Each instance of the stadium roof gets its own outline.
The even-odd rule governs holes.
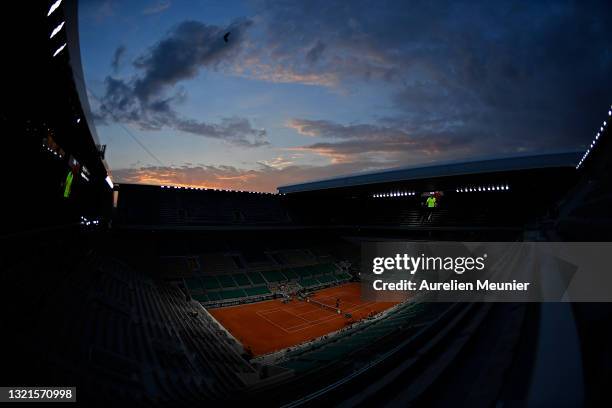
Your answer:
[[[81,51],[79,33],[78,6],[77,1],[66,1],[64,7],[64,11],[66,18],[66,28],[67,44],[70,54],[70,64],[73,78],[83,113],[86,119],[85,123],[96,145],[100,143],[96,128],[94,124],[93,115],[89,103],[87,88],[85,83],[81,59]]]
[[[565,152],[561,153],[526,156],[519,156],[460,162],[449,162],[440,164],[396,168],[311,181],[298,184],[279,186],[277,190],[281,193],[293,193],[374,184],[452,176],[513,171],[533,169],[563,167],[575,167],[580,157],[580,152]]]

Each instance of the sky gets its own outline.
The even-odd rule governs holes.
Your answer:
[[[106,157],[116,182],[190,186],[273,192],[277,186],[377,169],[471,159],[585,150],[612,102],[612,24],[606,24],[612,13],[611,1],[393,1],[145,0],[141,1],[83,0],[79,4],[79,26],[83,68],[98,135],[107,148]]]

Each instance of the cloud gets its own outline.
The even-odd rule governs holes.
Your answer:
[[[139,99],[146,101],[150,98],[158,95],[167,88],[172,86],[183,80],[194,78],[202,68],[217,69],[222,63],[226,63],[235,57],[241,46],[245,31],[252,25],[252,21],[247,19],[237,19],[226,27],[209,25],[196,21],[185,21],[176,26],[168,35],[152,47],[147,52],[136,59],[133,65],[144,73],[134,81],[134,90]],[[223,35],[227,32],[231,32],[231,39],[228,43],[223,40]]]
[[[313,166],[299,166],[284,159],[261,161],[255,171],[222,169],[226,177],[248,177],[252,180],[269,180],[274,175],[300,181],[345,170],[420,163],[477,156],[576,149],[591,139],[593,127],[610,104],[612,59],[609,39],[612,35],[612,26],[605,20],[612,12],[610,1],[576,2],[453,2],[439,3],[386,0],[381,3],[361,0],[350,2],[315,0],[306,2],[253,0],[254,18],[238,20],[225,28],[196,22],[182,22],[135,60],[136,76],[128,79],[108,77],[102,119],[134,123],[144,129],[158,130],[167,127],[247,146],[266,145],[267,135],[245,119],[229,116],[214,123],[181,117],[173,107],[187,98],[184,92],[174,91],[181,82],[195,77],[205,69],[273,83],[296,83],[342,90],[337,100],[357,94],[361,101],[351,102],[346,109],[357,107],[359,118],[342,111],[343,123],[304,98],[307,118],[290,118],[286,125],[310,141],[291,147],[291,139],[283,142],[284,150],[329,159],[319,175]],[[232,30],[232,41],[226,46],[221,42],[222,33]],[[204,173],[216,180],[211,171],[222,172],[217,166]],[[321,107],[330,106],[331,99],[324,99]]]
[[[307,52],[306,56],[306,60],[313,64],[317,62],[319,60],[325,49],[325,44],[319,40],[318,40],[314,46]]]
[[[369,124],[355,124],[345,125],[326,120],[291,119],[288,123],[288,127],[293,129],[305,136],[332,138],[349,139],[367,139],[371,140],[380,139],[409,138],[407,133],[399,129]]]
[[[112,61],[111,62],[111,67],[112,67],[115,74],[118,70],[122,59],[125,54],[126,50],[125,46],[121,45],[115,50]]]
[[[147,14],[147,15],[160,13],[161,12],[167,9],[171,6],[171,1],[166,1],[160,0],[155,3],[147,7],[143,10],[143,14]]]
[[[243,169],[232,166],[170,166],[166,167],[154,166],[145,166],[137,168],[123,169],[113,169],[113,177],[120,183],[130,183],[164,185],[174,185],[223,189],[274,192],[278,186],[300,182],[306,179],[317,179],[331,177],[340,174],[349,174],[365,169],[380,168],[372,163],[364,162],[360,163],[343,163],[321,166],[299,165],[292,164],[285,166],[277,167],[261,163],[257,169]]]
[[[134,124],[143,130],[158,131],[164,128],[171,128],[187,133],[226,141],[233,144],[246,147],[257,147],[269,144],[265,130],[254,128],[248,119],[228,115],[217,123],[211,123],[181,116],[174,108],[176,104],[185,100],[187,96],[184,91],[169,92],[181,81],[195,77],[201,69],[217,69],[219,65],[228,61],[240,46],[243,31],[252,23],[248,20],[240,19],[225,27],[210,26],[197,21],[185,21],[175,27],[160,41],[134,61],[134,66],[139,73],[129,80],[108,76],[105,80],[105,93],[99,101],[96,117],[99,123],[113,122]],[[116,50],[113,65],[117,65],[125,49],[120,47]],[[232,31],[232,41],[226,44],[222,37],[226,31]]]
[[[229,117],[223,118],[217,123],[211,123],[183,117],[172,109],[172,104],[176,99],[180,99],[182,95],[176,95],[163,99],[143,101],[136,95],[132,86],[122,80],[111,77],[106,77],[106,93],[100,102],[98,109],[98,118],[106,122],[128,123],[136,125],[142,130],[159,131],[165,127],[174,129],[191,134],[225,141],[242,147],[258,147],[268,145],[267,132],[263,129],[255,129],[248,119],[236,117]]]
[[[257,67],[254,71],[258,79],[278,81],[279,72],[284,73],[283,78],[292,82],[334,87],[351,80],[370,80],[381,79],[388,81],[397,77],[401,62],[396,59],[399,54],[396,43],[383,32],[379,38],[376,32],[385,27],[386,21],[397,21],[397,9],[401,9],[402,14],[406,14],[406,3],[386,2],[382,8],[371,2],[357,1],[350,5],[339,1],[313,1],[306,2],[284,1],[273,2],[255,1],[258,29],[253,34],[245,51],[248,67]],[[311,78],[325,78],[325,81],[315,82]],[[393,48],[388,54],[385,50],[389,46]]]
[[[240,60],[240,63],[236,63],[231,68],[233,75],[274,83],[297,83],[307,85],[313,85],[329,87],[334,87],[338,85],[339,81],[337,76],[333,73],[317,73],[299,72],[292,68],[270,62],[266,62],[259,58],[255,58],[251,56]]]
[[[606,16],[612,14],[612,3],[605,1],[577,3],[559,1],[518,3],[512,1],[464,3],[456,2],[434,5],[427,2],[384,1],[384,6],[366,0],[356,0],[349,6],[339,1],[314,0],[307,2],[281,1],[257,1],[259,42],[250,41],[245,53],[250,57],[248,66],[256,66],[254,78],[279,82],[294,82],[347,89],[349,94],[367,84],[375,85],[379,94],[385,92],[389,95],[388,116],[383,119],[400,124],[414,136],[436,132],[464,138],[466,134],[481,135],[487,148],[501,147],[500,153],[505,150],[544,151],[554,148],[575,149],[588,140],[594,123],[599,123],[602,107],[608,106],[612,87],[609,74],[612,70],[612,53],[609,40],[612,36],[612,25],[607,24]]]
[[[248,119],[236,117],[229,117],[223,118],[219,124],[211,124],[191,119],[174,119],[173,126],[178,130],[189,133],[229,141],[237,145],[248,147],[256,147],[268,145],[267,136],[267,132],[263,129],[254,129]]]
[[[273,168],[276,169],[281,169],[281,170],[287,167],[292,165],[294,162],[291,160],[281,156],[278,156],[271,160],[263,160],[258,162],[260,165]]]
[[[403,123],[397,123],[393,126],[387,126],[379,124],[352,124],[346,125],[326,120],[293,119],[288,122],[287,126],[306,136],[325,139],[325,141],[287,149],[297,151],[307,151],[330,158],[332,163],[357,162],[365,160],[372,162],[382,162],[399,164],[403,161],[414,163],[427,161],[432,157],[440,158],[462,152],[468,152],[475,148],[476,135],[427,131],[414,132],[402,127]]]

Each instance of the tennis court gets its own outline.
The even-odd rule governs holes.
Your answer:
[[[395,302],[365,302],[361,300],[361,289],[359,283],[350,283],[340,286],[324,289],[317,292],[311,297],[312,302],[300,301],[295,299],[288,303],[282,303],[280,299],[250,304],[234,306],[210,310],[211,314],[223,325],[248,349],[256,356],[268,353],[296,345],[338,330],[353,322],[360,320],[372,314],[376,314],[393,306]],[[337,313],[335,304],[338,300],[341,313]],[[346,313],[351,314],[352,318],[345,318]]]

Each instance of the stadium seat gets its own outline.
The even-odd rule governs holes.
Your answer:
[[[237,286],[236,283],[232,277],[233,276],[227,275],[218,275],[216,277],[220,284],[223,288],[232,288]]]
[[[213,276],[204,276],[206,277],[202,277],[202,281],[206,289],[216,289],[220,288],[220,285],[217,279]]]
[[[278,282],[287,280],[287,279],[280,271],[276,271],[273,270],[269,271],[265,271],[261,272],[261,273],[267,281],[271,283],[274,282]]]
[[[301,277],[308,277],[312,276],[312,272],[310,266],[300,266],[302,267],[298,267],[294,268],[294,271]]]
[[[306,287],[312,287],[320,285],[319,281],[317,279],[313,278],[302,278],[299,282],[301,286]]]
[[[204,294],[197,294],[192,296],[193,298],[194,299],[200,302],[208,302],[209,300],[208,296]]]
[[[248,272],[247,275],[253,284],[265,284],[266,282],[262,276],[259,272]]]
[[[217,301],[222,299],[222,298],[219,292],[215,291],[207,291],[207,295],[210,301]]]
[[[318,281],[323,284],[332,282],[336,282],[336,280],[330,275],[321,275],[317,277],[317,279]]]
[[[282,270],[282,272],[287,278],[291,280],[293,279],[297,279],[299,278],[298,274],[292,269],[290,268],[286,268]]]
[[[251,296],[266,295],[271,294],[267,286],[255,286],[255,287],[243,289],[245,291],[247,296]]]
[[[345,272],[340,272],[335,274],[336,278],[341,281],[344,280],[349,280],[352,278],[351,275]]]
[[[243,289],[235,289],[231,290],[225,290],[220,292],[221,298],[224,299],[234,299],[239,298],[247,296],[246,295]]]
[[[203,291],[202,283],[199,278],[195,277],[191,277],[193,278],[185,278],[185,285],[190,291],[194,292],[198,292]]]
[[[236,283],[240,286],[247,286],[251,285],[251,281],[248,279],[247,275],[241,273],[239,274],[233,274],[232,276]]]

